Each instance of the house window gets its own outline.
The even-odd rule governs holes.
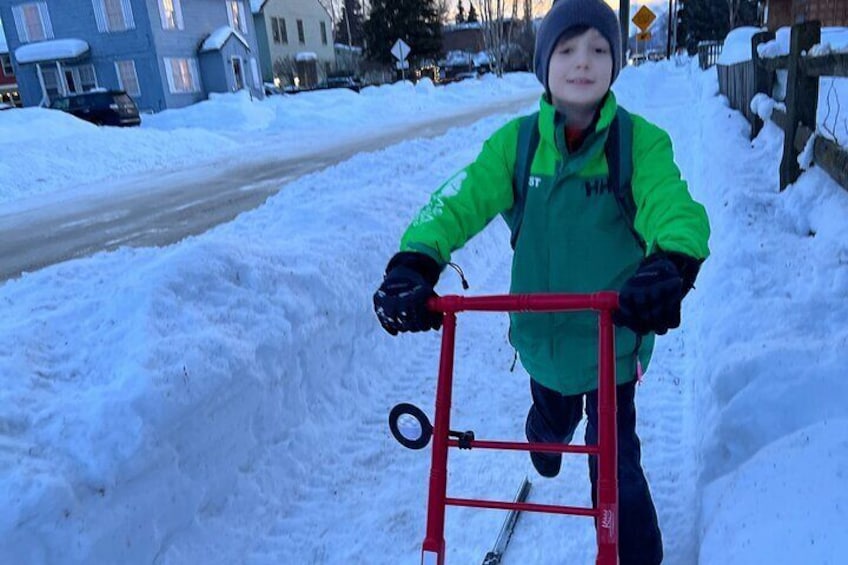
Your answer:
[[[115,61],[116,71],[120,88],[132,96],[137,97],[141,95],[140,86],[136,70],[135,64],[133,60]]]
[[[247,26],[244,11],[241,2],[238,0],[228,0],[228,10],[231,27],[240,31],[243,33],[247,33]]]
[[[78,86],[78,92],[84,92],[98,88],[95,71],[93,65],[89,64],[71,68]]]
[[[62,74],[64,78],[64,91],[71,94],[89,91],[97,88],[96,73],[92,64],[72,67],[66,66],[62,66]]]
[[[94,10],[99,32],[116,32],[123,31],[135,28],[131,5],[131,0],[92,0]]]
[[[297,21],[297,27],[299,43],[301,44],[305,44],[305,38],[303,21],[299,19]]]
[[[175,94],[180,93],[191,93],[200,91],[198,67],[196,59],[178,58],[166,58],[164,59],[170,92]]]
[[[273,42],[279,44],[281,43],[281,35],[279,25],[279,19],[275,17],[271,17],[271,22]]]
[[[323,45],[327,45],[328,44],[326,22],[322,21],[320,23],[320,28],[321,40]]]
[[[170,30],[183,29],[183,19],[181,7],[181,0],[158,0],[161,22],[163,30]]]
[[[14,72],[13,67],[11,61],[11,56],[8,54],[2,54],[0,57],[0,63],[2,66],[3,74],[7,77],[13,76]]]
[[[52,100],[64,94],[62,85],[60,84],[58,71],[54,66],[48,67],[42,67],[38,65],[41,74],[45,97],[49,100]]]
[[[17,31],[19,38],[22,43],[40,41],[54,37],[50,18],[46,2],[32,2],[12,7]]]
[[[281,36],[281,44],[288,44],[288,38],[287,33],[286,22],[285,18],[278,18],[280,34]]]

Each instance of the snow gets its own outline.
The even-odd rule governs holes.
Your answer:
[[[210,34],[203,42],[199,51],[204,52],[219,50],[223,48],[226,42],[231,36],[235,36],[243,45],[249,49],[249,44],[242,34],[238,31],[230,26],[222,26]]]
[[[743,27],[736,28],[729,32],[724,41],[721,53],[716,64],[727,66],[752,60],[752,37],[764,30],[754,27]]]
[[[0,285],[0,406],[2,501],[0,563],[418,563],[424,532],[429,451],[405,451],[390,438],[386,418],[395,402],[414,402],[432,417],[439,335],[387,336],[371,313],[371,296],[404,227],[436,185],[474,157],[487,137],[511,116],[495,115],[435,138],[415,139],[356,157],[290,182],[264,205],[208,232],[165,248],[125,248],[48,267]],[[752,143],[747,123],[717,95],[716,74],[666,61],[623,70],[615,88],[623,104],[669,130],[683,174],[712,217],[711,256],[684,307],[683,326],[658,340],[654,361],[637,394],[644,463],[659,512],[669,565],[841,564],[848,547],[839,525],[846,523],[848,456],[848,324],[848,194],[815,166],[784,192],[777,190],[782,133],[770,122]],[[109,197],[110,179],[173,165],[208,159],[225,160],[264,149],[285,157],[377,131],[517,96],[532,89],[529,74],[419,90],[409,83],[352,93],[320,92],[253,102],[233,94],[145,119],[144,127],[127,131],[87,126],[56,112],[17,110],[0,113],[5,163],[27,163],[26,171],[2,171],[2,182],[22,176],[3,210],[43,201],[79,197],[78,184]],[[474,429],[482,439],[520,439],[529,399],[526,373],[512,365],[504,315],[461,314],[451,422],[456,429]],[[526,515],[520,520],[507,557],[514,563],[594,563],[592,526],[587,519]],[[525,453],[451,452],[448,493],[457,496],[509,499],[529,466]],[[508,231],[499,219],[454,256],[476,294],[502,293],[508,289]],[[495,539],[503,514],[471,509],[449,509],[446,523],[447,563],[479,562]],[[588,504],[585,459],[574,456],[556,481],[533,477],[532,502]],[[457,275],[446,270],[437,290],[443,294],[462,292]]]
[[[9,52],[7,42],[5,35],[4,29],[2,25],[2,20],[0,20],[0,53],[4,54]]]
[[[848,28],[842,27],[825,27],[821,29],[821,40],[819,44],[811,49],[811,54],[814,55],[822,51],[837,52],[843,52],[848,50]],[[790,54],[791,27],[784,27],[777,30],[775,39],[758,46],[758,53],[761,58],[773,58]]]
[[[34,43],[30,43],[19,47],[15,50],[15,59],[19,64],[23,64],[76,58],[88,52],[89,46],[86,41],[79,39],[56,39]]]
[[[248,93],[211,94],[209,100],[178,110],[167,110],[154,115],[142,115],[142,128],[99,128],[58,111],[34,107],[0,113],[0,139],[13,140],[3,144],[4,159],[0,161],[0,203],[5,209],[39,206],[44,194],[53,193],[53,198],[72,199],[82,194],[103,191],[103,184],[119,171],[124,175],[144,175],[155,169],[181,169],[193,163],[219,161],[235,162],[281,154],[294,155],[308,153],[332,143],[343,144],[367,137],[376,132],[400,129],[419,123],[424,126],[434,117],[465,111],[479,106],[481,100],[495,101],[512,97],[525,97],[539,89],[535,76],[527,74],[500,81],[465,81],[438,88],[435,95],[426,88],[404,83],[378,87],[364,87],[359,95],[347,89],[326,90],[302,95],[268,97],[261,101],[251,100]],[[45,132],[50,132],[50,151],[45,151]],[[24,169],[14,163],[29,163]]]

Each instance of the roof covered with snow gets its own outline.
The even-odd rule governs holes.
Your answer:
[[[222,49],[231,36],[236,37],[245,47],[249,49],[249,43],[241,33],[230,26],[224,26],[214,31],[205,39],[200,48],[200,53]]]
[[[250,4],[252,13],[256,14],[260,12],[268,0],[250,0]]]
[[[70,59],[74,59],[81,56],[89,51],[89,46],[86,41],[79,39],[56,39],[19,46],[15,51],[15,58],[19,64],[25,64]]]

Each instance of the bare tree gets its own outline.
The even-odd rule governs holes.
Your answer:
[[[507,59],[511,49],[511,35],[514,23],[517,19],[519,0],[512,0],[510,20],[506,25],[504,14],[509,0],[478,0],[481,7],[481,20],[485,46],[493,69],[497,77],[502,77],[507,63]]]
[[[726,0],[729,10],[729,18],[730,30],[734,29],[739,8],[741,4],[741,0]]]
[[[450,13],[450,8],[451,0],[436,0],[435,4],[437,12],[439,16],[439,20],[443,25],[451,22]]]

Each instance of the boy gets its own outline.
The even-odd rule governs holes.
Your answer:
[[[378,319],[389,333],[438,329],[442,318],[425,307],[442,269],[450,260],[450,253],[461,247],[498,214],[503,214],[512,231],[513,255],[511,293],[587,293],[602,290],[620,290],[620,308],[614,313],[616,344],[620,565],[656,565],[662,561],[662,542],[652,498],[640,462],[640,443],[635,428],[635,384],[641,367],[647,367],[655,336],[679,326],[681,301],[694,284],[700,265],[708,254],[709,223],[704,208],[692,199],[674,162],[669,135],[643,118],[619,110],[610,87],[619,72],[622,52],[618,18],[602,0],[559,0],[545,17],[538,31],[534,59],[536,75],[545,88],[538,115],[538,138],[534,147],[520,147],[522,119],[512,120],[488,139],[477,159],[441,186],[402,237],[401,251],[390,260],[383,283],[373,298]],[[529,442],[569,443],[586,407],[586,444],[597,444],[597,319],[595,313],[511,314],[510,338],[531,378],[532,404],[524,426]],[[622,130],[632,138],[632,168],[619,151],[618,162],[608,163],[607,137]],[[555,477],[560,471],[561,454],[531,453],[531,462],[542,477]],[[614,176],[627,169],[635,212],[629,218]],[[514,177],[527,150],[533,156],[525,191]],[[594,503],[597,472],[595,457],[589,461]],[[621,127],[626,119],[632,128]]]

